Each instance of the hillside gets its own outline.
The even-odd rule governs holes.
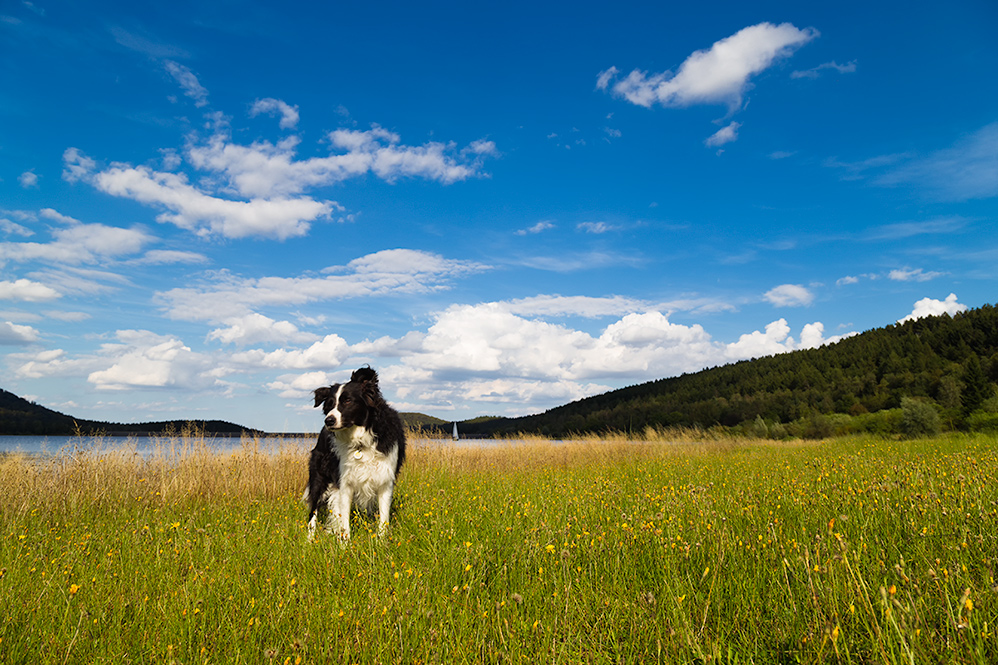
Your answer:
[[[217,420],[198,420],[194,421],[178,420],[123,424],[79,419],[36,404],[0,388],[0,435],[12,435],[65,436],[72,435],[79,431],[85,434],[98,433],[109,435],[144,435],[186,431],[192,427],[209,435],[221,436],[260,435],[265,433],[228,422]],[[400,413],[406,425],[416,428],[445,430],[451,426],[450,422],[419,413]],[[316,430],[322,425],[318,421]]]
[[[800,422],[802,431],[822,420],[852,418],[869,427],[884,426],[871,414],[897,414],[903,398],[909,397],[934,406],[945,428],[966,426],[968,417],[994,395],[998,372],[998,310],[989,305],[954,316],[931,317],[871,330],[829,346],[756,359],[637,385],[580,400],[536,415],[460,424],[462,433],[473,436],[535,432],[557,437],[572,433],[607,431],[642,432],[646,427],[691,426],[706,428],[719,425],[730,428],[757,422],[780,426]]]
[[[0,389],[0,434],[65,436],[74,434],[78,431],[84,433],[100,433],[112,435],[144,435],[154,433],[179,432],[192,427],[212,435],[240,435],[245,432],[253,434],[258,432],[239,425],[219,420],[195,421],[176,420],[126,424],[85,420],[75,418],[33,403],[5,390]]]
[[[45,435],[59,435],[72,433],[74,426],[74,419],[69,416],[46,408],[24,399],[5,390],[0,389],[0,434]]]

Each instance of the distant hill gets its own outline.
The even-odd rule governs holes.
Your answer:
[[[55,435],[72,434],[74,426],[74,419],[69,416],[46,408],[24,399],[5,390],[0,389],[0,434],[43,435]]]
[[[953,316],[929,317],[872,330],[828,346],[735,363],[690,374],[644,383],[573,402],[536,415],[460,423],[461,433],[473,436],[505,435],[529,431],[559,438],[568,434],[606,431],[641,432],[647,427],[738,427],[757,422],[777,426],[799,423],[801,432],[824,423],[851,418],[864,421],[863,426],[873,427],[873,414],[898,410],[905,396],[934,405],[946,427],[959,427],[994,394],[998,374],[998,310],[990,305]]]
[[[409,427],[418,428],[424,428],[441,427],[449,424],[449,422],[438,418],[420,413],[410,412],[400,412],[400,416],[404,424]]]
[[[216,420],[178,420],[125,424],[78,419],[33,403],[5,390],[0,389],[0,434],[65,436],[74,434],[78,431],[84,434],[98,433],[108,435],[142,435],[178,432],[193,428],[211,435],[238,436],[244,433],[253,434],[263,433],[228,422]]]

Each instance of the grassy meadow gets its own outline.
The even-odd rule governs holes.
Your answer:
[[[392,528],[383,540],[371,532],[375,524],[355,514],[353,541],[344,548],[328,533],[306,542],[302,495],[309,441],[266,451],[249,439],[235,452],[217,453],[199,435],[176,436],[146,458],[127,448],[99,454],[73,449],[48,459],[0,456],[0,663],[518,663],[865,663],[998,663],[998,437],[953,435],[929,440],[836,439],[823,441],[710,440],[693,432],[673,438],[650,431],[649,441],[637,443],[613,436],[558,443],[536,440],[456,448],[448,441],[413,444],[397,490]]]

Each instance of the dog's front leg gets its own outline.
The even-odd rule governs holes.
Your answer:
[[[345,541],[349,540],[351,535],[350,528],[350,512],[352,504],[353,492],[349,487],[343,486],[329,498],[330,518],[330,523],[338,520],[338,534],[341,540]]]
[[[391,505],[393,496],[393,484],[389,484],[378,493],[379,518],[378,533],[381,537],[387,532]]]
[[[315,534],[317,521],[317,512],[313,512],[307,524],[307,540],[310,542],[314,541]]]

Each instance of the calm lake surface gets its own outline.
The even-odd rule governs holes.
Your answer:
[[[121,450],[134,450],[139,456],[147,456],[159,449],[167,453],[173,448],[179,451],[183,450],[186,441],[177,437],[74,436],[36,436],[0,435],[0,454],[17,452],[35,455],[72,455],[75,451],[92,450],[100,451]],[[246,445],[253,447],[264,453],[289,448],[297,448],[304,452],[310,451],[314,445],[316,435],[287,435],[258,438],[245,438]],[[461,447],[475,447],[522,443],[516,440],[483,439],[439,440],[409,439],[409,445],[451,445]],[[229,452],[242,449],[244,442],[241,437],[208,437],[204,438],[207,447],[216,452]]]
[[[40,454],[47,455],[70,454],[79,450],[87,450],[106,451],[110,450],[133,449],[140,455],[147,455],[159,449],[169,452],[172,447],[182,451],[185,441],[176,437],[55,436],[36,436],[0,435],[0,453],[18,452],[35,455]],[[262,452],[275,451],[285,447],[296,447],[308,452],[314,444],[315,436],[304,437],[290,435],[286,437],[268,437],[256,439],[246,439],[247,445],[256,446]],[[243,445],[243,439],[239,437],[205,437],[205,443],[210,449],[220,452],[228,452],[241,449]]]

